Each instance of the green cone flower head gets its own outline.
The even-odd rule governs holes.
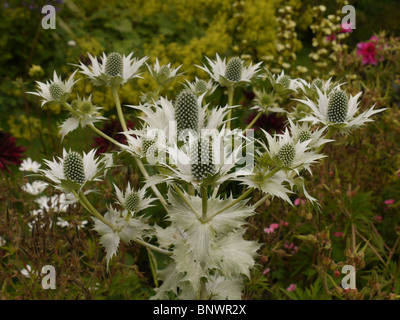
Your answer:
[[[289,167],[292,163],[295,157],[295,149],[292,144],[288,143],[284,145],[283,145],[279,151],[277,155],[279,159],[282,163],[284,167]]]
[[[298,139],[301,143],[311,139],[312,135],[310,131],[308,130],[304,130],[302,131],[301,131],[298,137]]]
[[[116,52],[115,52],[108,54],[105,66],[105,72],[108,76],[113,77],[122,76],[123,72],[123,58],[121,54]]]
[[[225,78],[230,81],[234,82],[238,82],[241,78],[242,73],[243,69],[243,62],[240,58],[236,57],[234,57],[229,60],[226,67]]]
[[[318,88],[318,89],[322,90],[322,88],[324,84],[322,80],[318,78],[314,80],[313,81],[311,85],[312,88],[314,89]]]
[[[63,89],[60,84],[54,83],[50,85],[49,90],[51,98],[55,101],[61,101],[65,93]]]
[[[75,182],[79,184],[83,184],[85,180],[84,163],[82,158],[81,155],[76,152],[69,152],[64,159],[63,169],[65,178],[71,181]]]
[[[215,175],[215,167],[213,159],[213,155],[212,144],[209,139],[204,138],[202,139],[198,139],[191,148],[191,152],[190,156],[191,160],[191,168],[193,177],[197,182],[210,175]]]
[[[140,206],[140,197],[138,193],[136,192],[132,192],[126,196],[124,205],[125,209],[126,209],[132,212],[136,212],[139,210]]]
[[[175,116],[177,123],[177,128],[178,132],[185,130],[192,130],[197,132],[198,126],[199,108],[197,98],[195,94],[189,90],[185,89],[178,96],[175,103]]]
[[[284,75],[279,79],[278,84],[280,84],[287,89],[289,88],[290,84],[290,80],[291,80],[289,76],[288,75]]]
[[[156,76],[156,81],[161,85],[166,84],[171,76],[171,70],[169,66],[168,65],[165,65],[161,66]]]
[[[348,98],[345,92],[339,90],[334,92],[330,95],[327,112],[328,120],[328,121],[338,123],[342,123],[346,121],[347,114],[348,108]]]
[[[205,80],[199,79],[198,79],[195,84],[195,89],[196,93],[203,93],[207,91],[208,90],[207,83]]]

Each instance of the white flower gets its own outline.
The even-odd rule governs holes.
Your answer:
[[[19,168],[20,171],[26,171],[30,172],[37,173],[41,166],[41,164],[35,161],[32,161],[31,157],[26,159],[24,159]]]
[[[36,275],[37,274],[36,270],[35,272],[30,265],[26,265],[26,268],[21,269],[21,271],[20,271],[23,276],[27,278],[31,278],[32,275]]]
[[[176,68],[171,68],[171,64],[169,63],[166,65],[160,66],[158,59],[156,57],[156,61],[153,66],[154,67],[149,66],[146,62],[146,65],[151,75],[159,85],[165,85],[169,83],[178,77],[182,75],[184,74],[182,73],[177,73],[179,69],[180,69],[182,65]]]
[[[70,226],[69,222],[60,217],[57,217],[57,220],[56,225],[61,227],[63,228],[68,227]]]
[[[347,133],[354,129],[363,125],[367,122],[372,122],[373,120],[369,118],[375,114],[387,110],[385,108],[374,110],[374,106],[356,116],[357,112],[359,111],[358,106],[359,102],[358,100],[362,93],[361,92],[354,96],[350,95],[349,99],[344,91],[337,90],[332,92],[328,95],[317,88],[318,95],[317,104],[307,98],[307,100],[296,100],[308,106],[312,109],[313,114],[300,120],[310,122],[313,124],[318,124],[320,123],[324,125],[338,128],[340,132]]]
[[[62,103],[66,101],[71,92],[74,85],[78,80],[74,81],[74,77],[77,71],[73,72],[69,79],[66,81],[62,81],[61,77],[57,77],[56,70],[54,73],[53,80],[50,80],[45,83],[40,82],[36,81],[38,88],[36,92],[28,92],[28,93],[39,96],[39,97],[43,98],[41,106],[48,102],[57,102]]]
[[[62,140],[65,136],[65,135],[74,130],[80,126],[83,128],[88,125],[94,124],[96,122],[108,119],[100,115],[99,110],[102,108],[92,104],[91,97],[87,98],[81,99],[79,97],[70,104],[72,109],[71,113],[71,117],[64,121],[60,127],[60,132],[62,136]]]
[[[134,78],[141,78],[140,73],[140,69],[148,58],[147,56],[139,60],[132,58],[133,52],[126,56],[114,52],[106,56],[104,52],[100,59],[100,63],[97,57],[94,57],[88,53],[89,58],[91,61],[91,66],[89,67],[82,62],[77,66],[82,70],[80,72],[88,77],[96,86],[100,86],[104,85],[109,86],[114,86],[123,85]]]
[[[6,240],[2,237],[0,235],[0,247],[3,246],[7,245],[6,244]]]
[[[261,144],[267,152],[268,155],[277,167],[287,170],[289,169],[294,170],[298,175],[300,169],[305,169],[311,173],[310,169],[310,165],[314,163],[318,160],[324,157],[324,155],[320,155],[310,149],[309,145],[310,143],[310,139],[303,142],[299,140],[296,142],[286,127],[284,134],[275,134],[273,137],[267,132],[262,129],[268,141],[268,147],[262,143]]]
[[[80,190],[91,182],[94,181],[100,181],[98,177],[107,167],[107,163],[105,158],[101,159],[99,158],[95,159],[95,149],[91,150],[88,154],[84,153],[82,158],[78,153],[69,151],[68,153],[64,148],[63,153],[63,157],[58,157],[58,160],[53,158],[53,161],[45,160],[48,169],[39,171],[51,182],[55,188],[67,193],[72,189],[76,188]]]
[[[296,123],[296,124],[289,118],[289,123],[290,125],[289,130],[295,142],[299,141],[302,142],[310,140],[308,146],[311,148],[316,149],[325,144],[335,140],[328,139],[324,139],[323,134],[325,130],[325,127],[321,129],[317,130],[312,130],[310,124],[306,122],[300,123],[302,124]]]
[[[326,81],[317,78],[310,83],[303,79],[299,78],[298,80],[297,78],[298,87],[308,96],[313,97],[314,93],[317,94],[317,88],[322,92],[328,94],[332,91],[340,90],[340,87],[345,83],[336,83],[332,82],[332,78],[330,78]]]
[[[292,79],[282,71],[280,75],[276,74],[274,75],[266,68],[263,69],[268,73],[266,75],[269,79],[274,89],[278,94],[283,95],[287,94],[293,91],[297,91],[297,89],[299,86],[298,82],[296,79]],[[260,76],[265,78],[265,75]]]
[[[47,188],[48,184],[42,181],[34,181],[31,183],[26,183],[26,184],[22,186],[22,190],[32,195],[37,195],[39,194]]]
[[[209,66],[197,66],[209,74],[215,82],[219,83],[222,86],[226,86],[230,87],[241,86],[245,85],[251,82],[251,81],[258,72],[260,66],[262,62],[252,65],[252,63],[247,67],[243,65],[244,61],[236,57],[232,58],[227,62],[225,57],[222,61],[217,53],[216,60],[212,60],[207,57],[206,58],[208,62]]]
[[[185,86],[198,96],[204,94],[205,92],[207,97],[213,94],[218,86],[214,83],[212,79],[208,81],[203,80],[196,77],[195,76],[195,81],[191,83],[187,80],[186,79],[187,84],[185,84]]]
[[[124,193],[114,184],[115,191],[117,196],[118,202],[124,209],[130,211],[128,212],[136,213],[141,211],[152,206],[151,204],[156,198],[145,198],[146,189],[144,188],[137,190],[139,191],[134,191],[131,187],[129,181]]]

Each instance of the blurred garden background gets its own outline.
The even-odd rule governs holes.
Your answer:
[[[65,117],[59,104],[47,104],[42,107],[36,96],[26,93],[35,90],[35,81],[45,82],[53,76],[54,69],[64,80],[71,75],[79,61],[89,62],[87,53],[98,55],[114,51],[139,57],[148,56],[152,65],[157,57],[161,64],[182,65],[183,75],[169,85],[161,94],[173,100],[185,80],[193,81],[195,77],[206,78],[206,73],[194,65],[203,65],[206,56],[214,58],[216,53],[225,57],[237,56],[246,61],[261,62],[273,73],[284,71],[293,78],[301,77],[310,81],[317,78],[344,82],[349,94],[363,93],[360,108],[364,110],[373,105],[388,109],[348,139],[338,139],[323,151],[330,156],[313,170],[314,175],[308,177],[308,190],[321,204],[320,209],[309,206],[303,197],[293,198],[294,206],[284,205],[277,199],[265,204],[249,222],[247,237],[265,244],[243,295],[243,299],[400,299],[400,75],[400,2],[395,0],[328,1],[324,0],[200,0],[196,1],[174,0],[63,0],[0,0],[0,299],[147,299],[152,296],[155,283],[149,264],[146,250],[136,245],[122,247],[107,272],[103,251],[92,228],[93,223],[79,206],[62,206],[61,195],[50,188],[38,191],[27,186],[33,179],[27,175],[35,166],[28,158],[43,166],[43,159],[51,159],[71,146],[87,151],[94,147],[100,153],[111,150],[111,145],[88,130],[78,128],[61,142],[59,127]],[[92,94],[94,104],[104,107],[104,115],[110,119],[99,126],[105,133],[123,142],[110,89],[94,89],[91,83],[81,80],[75,86],[82,97]],[[155,89],[157,84],[148,76],[128,84],[119,90],[122,104],[138,105],[145,94]],[[245,128],[255,116],[253,91],[244,89],[236,92],[236,99],[243,106],[235,112],[237,126]],[[265,113],[256,121],[255,128],[275,132],[283,131],[286,117],[278,113]],[[340,290],[341,267],[347,264],[356,265],[358,290]],[[55,265],[57,272],[57,290],[42,290],[39,272],[45,264]],[[139,185],[141,176],[133,162],[131,166],[113,170],[113,179]],[[51,3],[56,9],[56,29],[43,29],[41,7]],[[356,8],[356,29],[343,29],[341,9],[347,3]],[[212,97],[213,105],[227,104],[223,90],[217,90]],[[154,223],[163,223],[158,207],[149,209]],[[139,114],[126,112],[129,127],[134,128]],[[112,184],[99,185],[105,197],[111,197]],[[281,102],[290,109],[294,104],[291,98],[301,98],[295,95]],[[253,201],[259,200],[260,195],[254,192]],[[34,214],[39,208],[45,215]]]

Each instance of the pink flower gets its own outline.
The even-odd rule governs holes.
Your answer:
[[[326,41],[331,42],[335,40],[336,39],[336,35],[335,34],[331,34],[333,35],[326,36]]]
[[[396,201],[393,199],[387,199],[389,200],[385,200],[384,203],[387,205],[391,205]]]
[[[266,268],[263,272],[264,275],[268,274],[270,272],[270,268]]]
[[[341,29],[340,33],[351,33],[353,31],[352,26],[352,24],[350,23],[343,23],[345,24],[341,24]]]
[[[372,36],[369,41],[370,42],[362,42],[358,44],[357,45],[357,54],[358,56],[362,56],[362,64],[365,65],[376,65],[378,61],[378,59],[377,55],[378,55],[376,46],[378,41],[378,37],[376,36]],[[379,61],[383,61],[384,58],[382,54],[379,58]]]
[[[296,290],[297,286],[296,284],[290,284],[287,288],[286,290],[290,292],[294,292]]]
[[[300,202],[303,206],[306,202],[306,200],[298,198],[296,200],[295,198],[294,204],[295,206],[299,206],[300,204]]]
[[[378,215],[377,214],[374,218],[377,222],[381,222],[383,219],[383,217]]]
[[[272,223],[274,224],[270,224],[270,226],[264,229],[264,232],[268,234],[272,233],[277,229],[279,228],[279,224],[277,223]]]
[[[337,231],[335,232],[333,232],[332,235],[336,237],[343,237],[344,233],[343,235],[343,232]]]

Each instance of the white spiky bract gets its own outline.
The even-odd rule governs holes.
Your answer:
[[[74,80],[75,75],[77,71],[73,72],[67,81],[62,81],[61,76],[60,78],[57,74],[54,70],[53,80],[50,80],[45,83],[36,81],[37,85],[37,92],[27,92],[38,96],[42,98],[42,102],[41,106],[49,102],[57,102],[61,103],[64,102],[72,91],[74,84],[79,80]]]
[[[181,65],[176,68],[172,68],[170,63],[161,66],[157,58],[156,61],[153,66],[153,67],[146,63],[146,65],[151,75],[159,85],[165,85],[169,83],[178,77],[182,75],[184,74],[182,73],[178,73],[178,70],[183,66]]]
[[[325,126],[335,126],[343,133],[348,133],[354,129],[358,128],[368,122],[372,122],[371,116],[385,110],[385,108],[374,110],[374,106],[373,106],[367,110],[356,115],[359,111],[358,106],[360,102],[358,100],[363,92],[360,92],[354,96],[350,94],[348,101],[348,108],[343,121],[339,123],[330,121],[328,114],[329,102],[330,96],[332,93],[328,94],[317,89],[318,96],[317,103],[316,103],[308,98],[305,100],[296,100],[310,107],[312,111],[311,115],[300,120],[314,124],[321,124]]]
[[[208,66],[196,66],[208,73],[214,81],[218,83],[222,86],[233,86],[231,87],[241,86],[249,84],[259,71],[261,66],[262,62],[256,63],[254,66],[251,62],[249,66],[242,65],[241,71],[238,75],[237,79],[227,79],[226,75],[228,63],[224,57],[223,61],[217,53],[215,58],[217,59],[213,60],[207,57]],[[234,59],[239,59],[237,58],[231,58]]]
[[[91,66],[87,66],[82,62],[78,65],[77,65],[80,69],[80,73],[81,73],[88,77],[88,79],[92,81],[94,85],[99,86],[104,86],[123,85],[129,81],[135,78],[142,78],[141,75],[140,70],[148,58],[149,57],[144,57],[140,59],[132,58],[134,52],[131,52],[128,56],[122,55],[122,66],[121,71],[114,75],[107,74],[106,69],[108,56],[104,52],[101,57],[93,57],[89,52],[88,55],[91,62]]]

